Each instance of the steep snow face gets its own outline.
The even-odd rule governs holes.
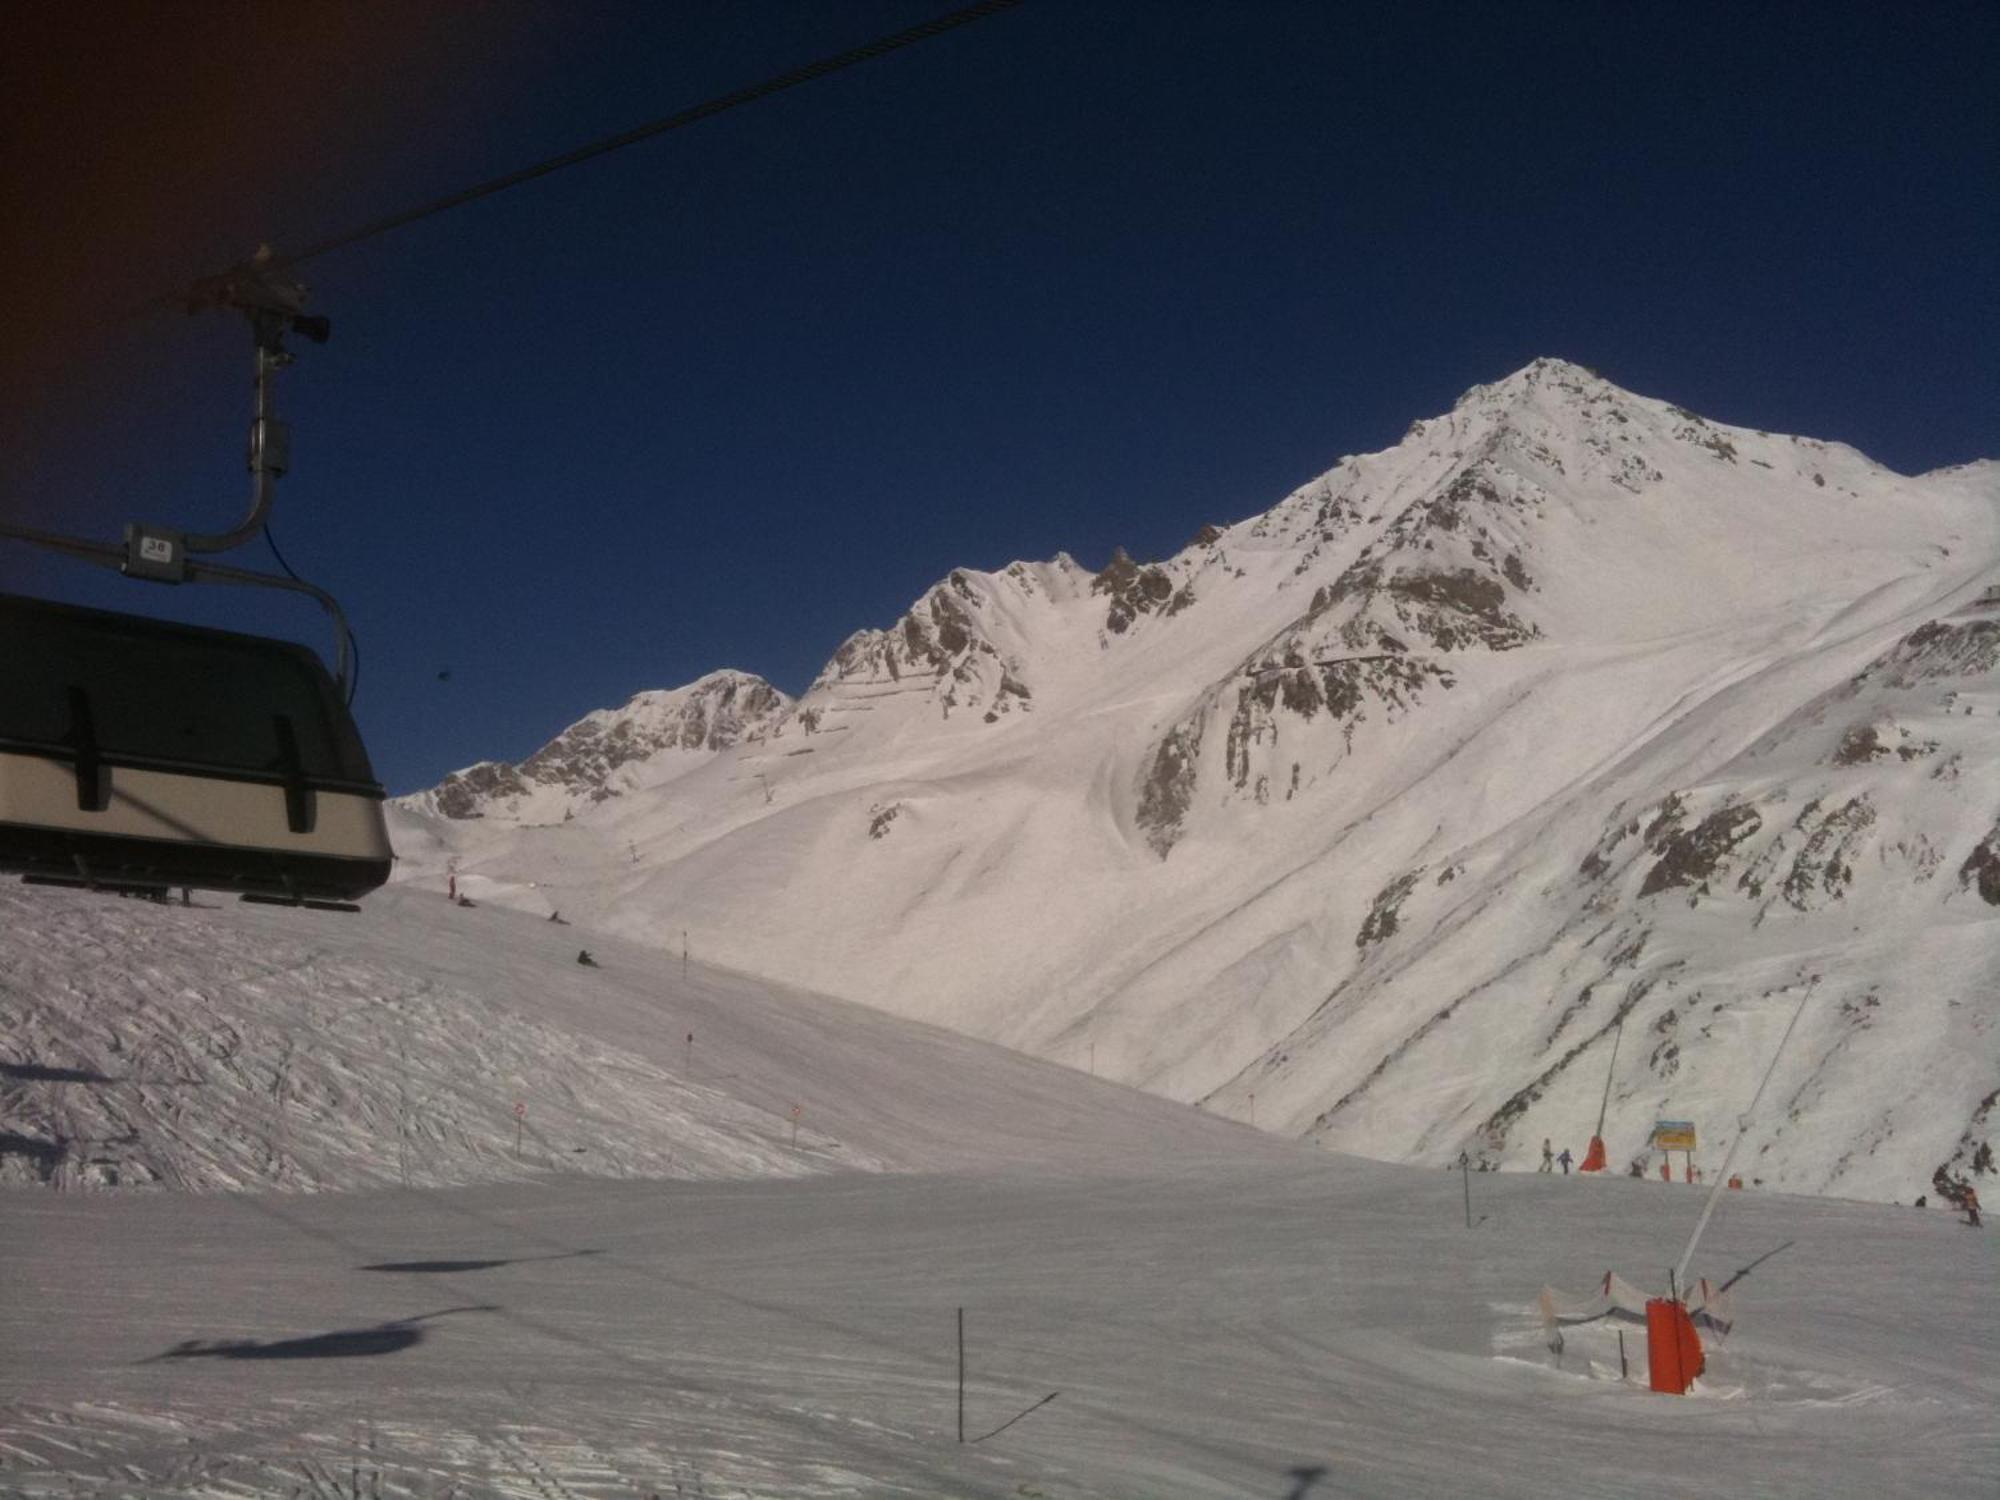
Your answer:
[[[709,758],[762,732],[792,705],[788,697],[754,674],[722,670],[675,690],[641,692],[619,709],[599,710],[573,725],[519,765],[487,761],[451,774],[436,788],[398,802],[409,811],[461,820],[497,816],[531,823],[557,821],[572,816],[577,808],[668,782]]]
[[[1574,798],[1555,826],[1510,828],[1467,855],[1415,865],[1384,885],[1355,939],[1363,961],[1320,1011],[1226,1087],[1284,1101],[1322,1093],[1343,1013],[1363,995],[1385,1011],[1372,1065],[1314,1114],[1309,1133],[1326,1140],[1379,1129],[1434,1138],[1440,1086],[1484,1117],[1461,1116],[1479,1150],[1504,1157],[1532,1137],[1593,1120],[1592,1092],[1608,1087],[1614,1149],[1645,1166],[1645,1122],[1664,1116],[1715,1120],[1722,1140],[1797,1001],[1808,1000],[1804,1023],[1782,1067],[1780,1107],[1755,1122],[1742,1158],[1751,1180],[1904,1197],[1992,1171],[1988,1121],[1999,1073],[1991,995],[2000,974],[2000,889],[1984,885],[1986,832],[2000,806],[2000,702],[1992,678],[2000,650],[2000,598],[1984,597],[1918,626],[1847,677],[1788,712],[1772,712],[1770,671],[1719,697],[1710,721],[1772,726],[1694,777],[1670,771],[1690,723],[1599,780],[1601,791],[1670,787],[1664,794]],[[1507,1010],[1515,1023],[1480,1038],[1483,1064],[1522,1081],[1502,1100],[1469,1086],[1475,1009]],[[1585,818],[1602,806],[1593,842],[1566,868]]]
[[[1609,1090],[1606,1136],[1630,1160],[1659,1116],[1705,1120],[1703,1142],[1729,1133],[1798,994],[1815,991],[1783,1071],[1785,1106],[1752,1144],[1756,1176],[1797,1189],[1907,1198],[1978,1156],[2000,1068],[1990,997],[2000,966],[2000,751],[1988,633],[2000,563],[2000,465],[1900,477],[1842,445],[1728,427],[1548,359],[1468,395],[1386,451],[1347,458],[1261,515],[1205,531],[1173,558],[1087,570],[1069,559],[950,574],[893,627],[852,637],[796,706],[686,773],[541,829],[455,824],[419,801],[396,827],[403,879],[439,882],[450,858],[489,895],[948,1025],[1366,1155],[1443,1162],[1464,1149],[1532,1164],[1545,1134],[1582,1145]]]

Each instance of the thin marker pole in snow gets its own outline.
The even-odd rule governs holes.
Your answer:
[[[694,1042],[694,1033],[690,1030],[686,1035],[685,1072],[690,1079],[692,1075],[692,1050]]]
[[[684,985],[687,979],[689,945],[687,930],[683,929],[683,947],[681,975]]]
[[[964,1387],[965,1365],[964,1340],[964,1310],[961,1305],[957,1310],[957,1435],[959,1444],[964,1442]]]
[[[399,1174],[403,1188],[409,1187],[409,1144],[410,1126],[408,1092],[409,1063],[409,1011],[407,1005],[398,1005],[398,1037],[399,1057],[398,1080],[398,1142]]]
[[[1730,1167],[1788,1042],[1818,982],[1817,975],[1810,983],[1783,1035],[1768,1067],[1748,1107],[1738,1120],[1738,1130],[1724,1159],[1690,1240],[1673,1273],[1672,1283],[1678,1301],[1678,1287],[1684,1280],[1693,1254],[1715,1208],[1719,1197],[1727,1182]]]
[[[1470,1190],[1469,1186],[1470,1164],[1469,1154],[1462,1152],[1459,1161],[1463,1186],[1465,1226],[1468,1230],[1472,1228],[1472,1218],[1470,1208]]]

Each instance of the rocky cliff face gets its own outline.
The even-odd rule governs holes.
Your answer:
[[[851,636],[796,705],[739,684],[734,737],[584,722],[521,767],[478,766],[408,807],[407,872],[425,880],[454,855],[504,889],[641,938],[686,928],[713,958],[950,1025],[1231,1113],[1339,1148],[1410,1160],[1535,1160],[1543,1135],[1582,1145],[1611,1081],[1607,1137],[1639,1157],[1654,1117],[1697,1118],[1713,1163],[1799,996],[1813,994],[1748,1152],[1751,1177],[1790,1188],[1904,1198],[1985,1161],[2000,1052],[2000,464],[1901,477],[1839,444],[1727,426],[1548,359],[1467,395],[1386,450],[1346,458],[1263,514],[1205,530],[1173,558],[956,569],[891,626]]]
[[[942,718],[967,713],[989,724],[1032,709],[1034,695],[1018,622],[1020,614],[1044,615],[1052,604],[1073,600],[1088,583],[1072,560],[1064,556],[1049,564],[1016,563],[997,575],[959,568],[930,590],[889,630],[861,630],[849,638],[826,665],[804,701],[805,709],[823,712],[875,690],[917,695]]]
[[[641,692],[621,708],[596,712],[573,725],[518,765],[487,761],[451,774],[436,788],[404,802],[412,809],[456,820],[501,816],[568,817],[579,807],[599,803],[663,781],[702,760],[764,732],[790,709],[792,700],[758,676],[721,670],[677,690]]]

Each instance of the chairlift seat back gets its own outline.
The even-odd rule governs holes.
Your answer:
[[[129,890],[183,887],[233,891],[256,900],[349,902],[386,882],[392,861],[378,784],[356,727],[329,673],[312,650],[294,643],[0,594],[0,870],[40,882]]]

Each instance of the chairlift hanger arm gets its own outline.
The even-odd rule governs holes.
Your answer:
[[[308,316],[304,311],[308,289],[283,272],[284,261],[266,244],[244,263],[197,283],[186,299],[190,314],[221,306],[242,312],[250,325],[254,349],[254,398],[247,457],[252,479],[249,508],[241,521],[229,531],[217,533],[160,534],[168,538],[178,553],[210,553],[227,551],[255,540],[264,528],[274,498],[275,482],[289,467],[289,429],[275,415],[276,374],[294,360],[282,342],[292,331],[323,345],[330,336],[330,322],[323,316]]]
[[[250,431],[248,459],[251,476],[250,505],[241,522],[225,533],[187,533],[180,540],[188,553],[212,553],[230,550],[254,540],[263,529],[272,507],[276,480],[290,462],[288,429],[275,416],[275,383],[277,371],[292,360],[279,343],[284,329],[269,312],[249,311],[256,344],[253,419]]]
[[[289,432],[274,414],[276,373],[293,361],[282,340],[292,331],[321,344],[330,336],[328,320],[304,314],[307,288],[281,272],[270,246],[263,246],[245,262],[195,285],[187,299],[190,313],[222,306],[242,312],[251,326],[254,350],[254,402],[247,461],[252,477],[250,508],[234,529],[217,533],[186,533],[146,523],[128,523],[124,547],[0,522],[0,534],[136,577],[164,583],[203,581],[281,588],[310,595],[329,613],[337,630],[336,679],[344,695],[351,685],[349,632],[344,614],[331,594],[294,576],[280,577],[196,560],[190,555],[224,552],[254,540],[265,529],[277,481],[289,465]]]

